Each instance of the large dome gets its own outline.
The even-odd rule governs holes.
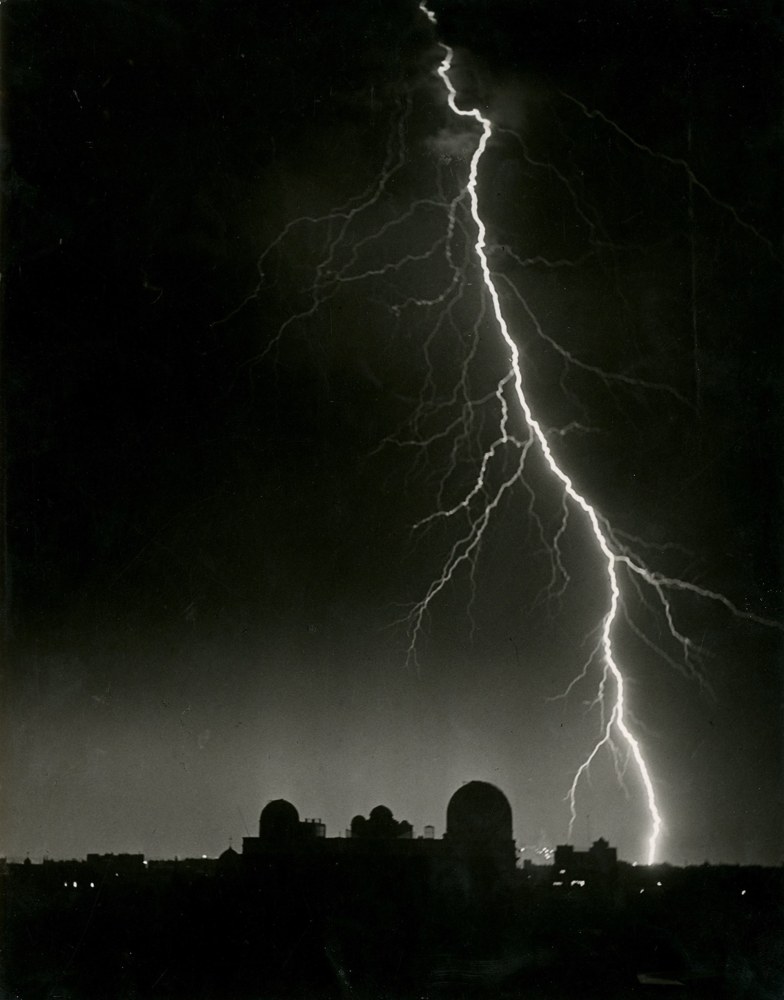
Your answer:
[[[262,810],[259,823],[259,837],[267,841],[282,842],[293,839],[298,834],[300,818],[297,809],[286,800],[278,799],[269,802]]]
[[[464,785],[454,793],[447,807],[446,836],[450,840],[477,845],[487,845],[512,842],[512,809],[506,797],[495,785],[480,781],[471,781]]]

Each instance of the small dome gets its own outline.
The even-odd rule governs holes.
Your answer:
[[[259,837],[265,840],[278,842],[290,840],[295,837],[298,832],[300,819],[297,809],[286,800],[278,799],[269,802],[262,811],[259,823]]]
[[[379,805],[372,809],[367,819],[361,816],[355,816],[351,823],[351,836],[358,838],[383,839],[394,839],[401,836],[410,836],[411,825],[405,822],[399,822],[395,820],[392,812],[387,806]]]
[[[454,793],[447,807],[446,828],[446,838],[474,844],[498,844],[512,841],[512,809],[506,797],[495,785],[480,781],[471,781],[464,785]]]

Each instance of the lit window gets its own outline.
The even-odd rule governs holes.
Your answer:
[[[643,888],[641,889],[640,890],[640,894],[643,894],[645,891],[645,889]]]
[[[742,896],[746,895],[746,891],[745,889],[741,891],[741,894]]]
[[[657,881],[657,886],[660,887],[662,886],[662,882],[661,881]]]
[[[72,884],[75,889],[77,886],[77,882],[75,881],[74,880]]]
[[[563,882],[561,881],[553,881],[552,885],[556,887],[558,887],[563,886]]]
[[[566,870],[565,869],[561,869],[559,872],[560,875],[564,875],[566,874]]]
[[[586,883],[585,880],[575,879],[570,882],[571,887],[577,886],[580,887],[584,887]]]
[[[90,882],[90,888],[94,888],[95,886],[94,882]]]

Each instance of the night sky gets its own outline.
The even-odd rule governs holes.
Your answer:
[[[467,523],[454,518],[412,526],[468,494],[499,421],[494,390],[507,362],[469,253],[473,234],[463,207],[452,246],[461,267],[460,296],[447,309],[419,304],[449,289],[446,205],[464,186],[477,130],[451,116],[435,71],[442,53],[428,20],[407,0],[350,4],[86,1],[16,0],[3,4],[4,152],[3,374],[6,498],[2,855],[70,857],[93,851],[142,851],[153,857],[215,854],[254,831],[264,802],[284,796],[336,835],[378,803],[442,835],[447,799],[464,780],[492,780],[511,799],[518,845],[553,846],[567,838],[569,782],[599,733],[595,665],[565,700],[553,700],[582,668],[608,600],[594,549],[575,514],[562,540],[570,586],[547,596],[561,497],[537,460],[493,512],[472,576],[465,565],[432,603],[412,659],[405,616],[438,576]],[[619,534],[656,570],[723,594],[740,609],[782,621],[782,16],[777,2],[435,2],[441,37],[456,48],[455,86],[499,128],[482,162],[479,191],[494,271],[522,357],[527,391],[562,463]],[[654,600],[629,593],[630,626],[617,629],[632,714],[650,764],[666,825],[660,855],[665,861],[781,864],[783,829],[782,634],[685,592],[671,598],[677,627],[703,648],[701,679],[691,676]],[[605,835],[627,860],[643,859],[647,817],[632,767],[621,789],[605,752],[578,796],[577,845]],[[342,221],[288,223],[368,200],[340,238]],[[512,472],[511,457],[492,471],[495,483]]]

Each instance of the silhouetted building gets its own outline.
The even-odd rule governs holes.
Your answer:
[[[464,857],[492,857],[502,868],[515,869],[515,851],[512,827],[512,809],[506,797],[496,786],[480,781],[471,781],[456,791],[450,800],[447,809],[447,821],[445,839],[452,851]]]
[[[493,785],[480,781],[470,781],[454,793],[448,804],[446,837],[450,840],[484,849],[499,845],[508,846],[512,840],[512,813],[510,804],[503,793]]]
[[[359,815],[351,819],[351,838],[388,839],[411,839],[413,832],[413,826],[407,821],[398,821],[394,819],[392,812],[388,807],[381,805],[372,809],[367,819]]]
[[[314,859],[365,857],[381,852],[387,857],[415,858],[452,863],[457,860],[464,865],[485,866],[489,877],[498,877],[513,872],[515,864],[515,851],[512,830],[512,811],[508,800],[498,788],[485,782],[473,781],[461,787],[452,797],[447,807],[446,832],[442,840],[436,840],[433,826],[426,826],[423,837],[414,838],[412,825],[408,821],[395,819],[391,810],[383,805],[374,806],[368,817],[355,815],[345,837],[329,838],[322,820],[301,820],[295,806],[283,799],[272,800],[264,806],[260,816],[258,837],[243,837],[242,857],[249,865],[266,858],[299,856]]]
[[[95,853],[88,853],[86,857],[86,864],[97,871],[108,872],[114,875],[134,875],[142,871],[144,867],[144,855],[123,853],[118,854],[110,853],[101,854]]]
[[[295,806],[283,799],[269,801],[260,814],[258,837],[243,837],[243,856],[255,856],[267,854],[287,854],[301,850],[306,850],[308,844],[326,837],[326,828],[320,819],[306,819],[302,821]]]
[[[598,838],[587,851],[578,851],[571,845],[560,845],[556,847],[552,870],[554,887],[574,888],[609,889],[613,887],[617,879],[618,866],[616,849],[610,846],[604,838]]]
[[[220,871],[231,873],[237,872],[241,869],[242,863],[241,855],[230,845],[226,850],[219,855],[217,862]]]
[[[259,840],[270,845],[280,845],[290,843],[299,833],[300,820],[298,811],[292,804],[285,800],[279,799],[270,802],[264,807],[261,813],[259,823]]]

